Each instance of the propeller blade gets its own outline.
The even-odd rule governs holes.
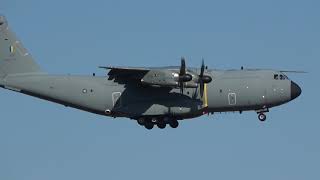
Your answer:
[[[199,76],[198,83],[200,87],[200,94],[201,98],[202,98],[204,94],[204,90],[205,84],[207,84],[211,82],[212,80],[212,78],[210,76],[204,75],[205,69],[206,69],[204,61],[204,59],[202,59],[201,71],[200,72]]]
[[[202,59],[202,63],[201,68],[200,77],[203,77],[205,68],[204,59]]]
[[[180,82],[179,86],[180,84],[180,93],[183,94],[184,92],[184,83],[182,82]]]
[[[181,61],[180,74],[178,75],[182,76],[186,74],[186,65],[185,60],[182,56]]]
[[[181,59],[181,64],[179,76],[179,81],[180,93],[183,94],[184,92],[184,82],[181,80],[183,79],[182,76],[183,78],[186,74],[186,66],[185,59],[183,56]]]
[[[204,94],[204,84],[202,80],[200,80],[200,97],[202,98]]]

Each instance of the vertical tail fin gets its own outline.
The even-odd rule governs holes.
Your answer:
[[[35,62],[32,57],[26,49],[25,49],[21,43],[10,29],[8,25],[8,23],[5,17],[4,16],[0,16],[0,78],[3,78],[8,75],[15,74],[35,74],[42,73],[41,69],[40,68]]]

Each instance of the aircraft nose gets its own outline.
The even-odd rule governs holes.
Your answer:
[[[295,99],[296,98],[301,95],[302,91],[300,87],[294,82],[291,82],[291,100]]]

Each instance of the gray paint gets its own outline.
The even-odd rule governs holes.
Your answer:
[[[106,77],[82,76],[25,75],[19,75],[17,76],[9,76],[4,79],[2,83],[6,88],[13,89],[54,101],[60,102],[62,104],[78,108],[82,107],[103,114],[105,110],[110,109],[120,113],[118,116],[136,117],[139,116],[160,116],[172,113],[179,115],[198,114],[202,107],[202,102],[200,97],[193,98],[193,94],[197,93],[197,89],[191,88],[187,88],[182,96],[178,89],[150,87],[142,87],[135,85],[122,85],[114,82]],[[269,108],[290,101],[290,80],[274,80],[272,75],[278,72],[260,70],[258,71],[247,71],[242,70],[238,71],[213,71],[212,75],[214,78],[213,82],[208,85],[208,112],[231,111],[258,110],[268,107]],[[113,98],[112,94],[120,91],[121,97],[118,103],[121,101],[121,106],[114,108]],[[234,93],[236,96],[235,104],[229,104],[229,93]]]
[[[0,86],[4,88],[64,105],[94,113],[107,116],[120,117],[127,117],[133,119],[138,119],[142,117],[164,119],[179,120],[197,117],[207,113],[234,111],[245,111],[254,110],[258,112],[266,112],[270,108],[286,103],[301,94],[301,89],[293,84],[289,79],[274,79],[274,74],[286,76],[280,72],[271,70],[206,70],[205,74],[211,76],[213,81],[207,85],[206,95],[208,103],[206,108],[205,101],[200,96],[197,77],[201,69],[193,68],[187,69],[187,72],[193,76],[193,80],[186,83],[183,95],[179,89],[176,76],[179,71],[179,67],[145,68],[140,68],[102,67],[110,70],[109,75],[105,77],[87,76],[55,75],[49,75],[41,71],[39,67],[10,30],[4,17],[0,16]]]

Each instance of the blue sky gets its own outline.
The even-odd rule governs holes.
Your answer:
[[[46,71],[56,74],[90,74],[94,72],[102,76],[104,71],[96,68],[100,65],[148,66],[178,65],[181,56],[186,56],[188,66],[200,66],[201,58],[205,58],[207,65],[211,68],[225,69],[245,67],[309,71],[309,74],[289,74],[290,78],[297,82],[303,89],[303,95],[291,103],[271,110],[266,123],[260,123],[255,112],[220,114],[182,122],[180,128],[148,131],[140,127],[133,121],[125,119],[113,119],[83,112],[4,90],[0,90],[1,113],[0,126],[0,179],[16,180],[97,179],[242,179],[254,180],[287,179],[293,180],[308,179],[319,179],[320,146],[319,137],[320,122],[317,113],[319,104],[320,26],[319,1],[273,0],[266,1],[252,0],[197,1],[141,0],[132,1],[114,0],[69,1],[61,0],[50,1],[36,0],[1,0],[0,13],[6,15],[11,26],[37,61]]]

